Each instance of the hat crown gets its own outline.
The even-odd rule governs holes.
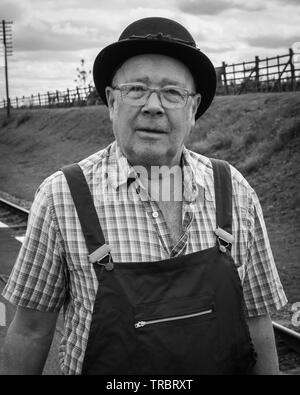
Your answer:
[[[131,39],[139,39],[162,40],[166,40],[179,42],[185,44],[196,47],[195,41],[187,29],[177,22],[166,18],[156,17],[150,17],[148,18],[144,18],[134,22],[128,26],[124,30],[119,38],[119,41]]]

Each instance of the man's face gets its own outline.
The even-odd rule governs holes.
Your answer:
[[[142,165],[147,167],[153,165],[165,165],[170,166],[179,164],[184,143],[195,123],[195,116],[200,100],[199,94],[194,97],[189,96],[186,105],[181,108],[166,108],[162,105],[157,92],[153,92],[144,105],[134,106],[123,102],[120,91],[107,87],[106,92],[111,121],[116,139],[123,153],[132,165]],[[171,85],[187,89],[190,93],[195,91],[194,83],[192,75],[185,65],[173,58],[156,54],[147,54],[130,58],[117,70],[112,83],[113,87],[126,83],[142,83],[151,88],[160,88]]]

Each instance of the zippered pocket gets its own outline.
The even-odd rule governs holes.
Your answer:
[[[142,374],[188,374],[195,374],[215,370],[218,340],[217,333],[217,309],[214,292],[208,290],[197,295],[187,296],[175,296],[162,299],[150,300],[135,306],[132,327],[136,344],[136,364],[140,367]]]
[[[180,298],[147,303],[136,306],[134,317],[134,327],[137,329],[152,325],[156,325],[166,323],[182,324],[194,322],[196,320],[205,320],[215,316],[215,305],[213,297],[211,294],[202,294],[198,296]]]
[[[179,315],[162,318],[159,319],[149,320],[140,321],[134,324],[136,329],[149,325],[167,322],[182,320],[193,318],[201,316],[208,315],[213,313],[213,310],[214,309],[210,308],[205,310],[189,314]]]

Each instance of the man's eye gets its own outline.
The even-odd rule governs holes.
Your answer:
[[[175,88],[165,88],[163,91],[164,95],[169,98],[175,98],[173,99],[179,98],[183,98],[185,93],[180,90]]]
[[[134,85],[132,86],[128,86],[127,89],[128,93],[142,93],[148,90],[147,89],[147,88],[143,86]]]

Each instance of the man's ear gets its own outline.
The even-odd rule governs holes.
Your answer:
[[[196,121],[195,120],[195,116],[199,106],[201,102],[201,94],[199,93],[192,98],[191,115],[191,119],[192,125],[190,126],[194,127]]]
[[[201,94],[199,93],[195,95],[193,99],[194,99],[193,102],[192,109],[193,113],[193,117],[195,117],[196,113],[201,102]]]
[[[113,115],[115,111],[116,103],[114,92],[114,90],[110,87],[106,87],[105,91],[106,95],[106,98],[108,106],[110,119],[112,122],[113,118]]]

